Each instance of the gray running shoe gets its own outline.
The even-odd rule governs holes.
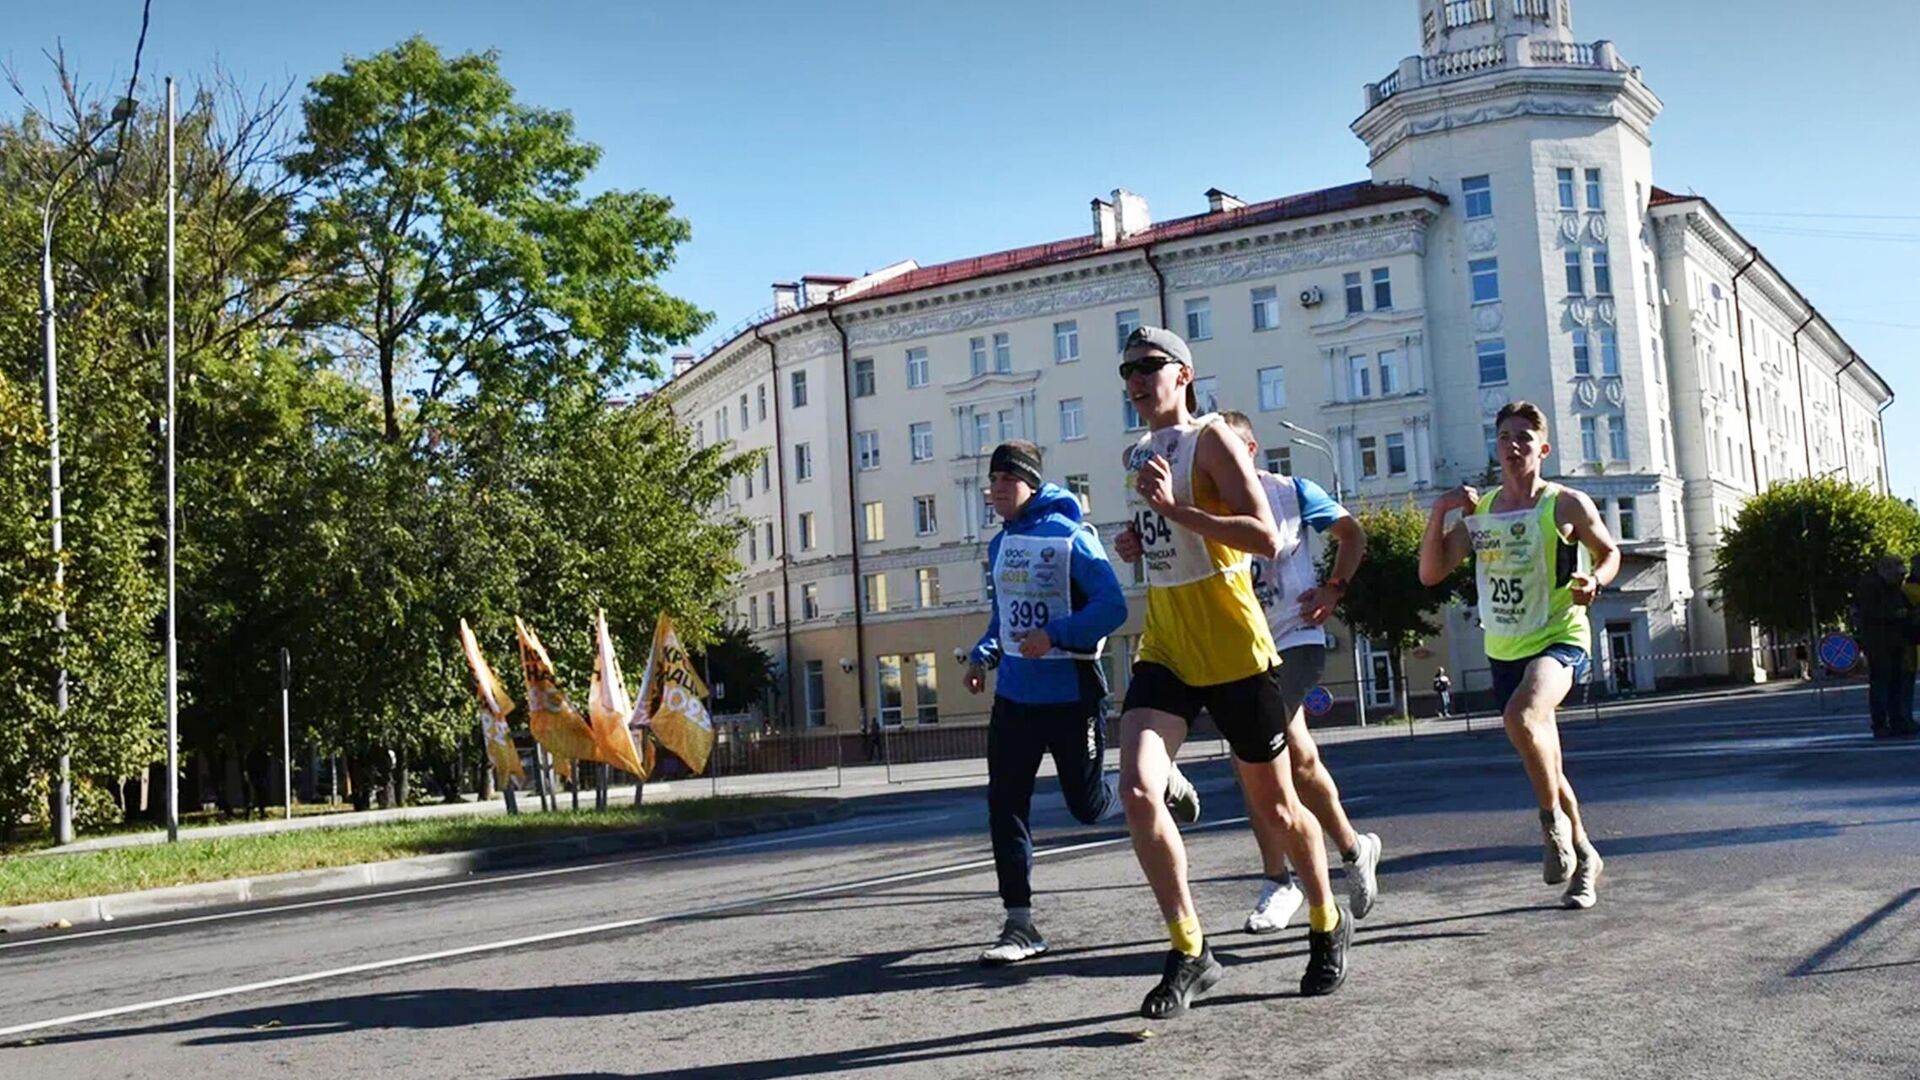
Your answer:
[[[1593,907],[1597,901],[1597,881],[1604,869],[1604,861],[1593,847],[1587,846],[1580,849],[1578,861],[1563,895],[1563,908],[1582,910]]]
[[[1575,862],[1575,857],[1570,820],[1556,808],[1540,811],[1540,821],[1544,838],[1543,877],[1545,884],[1554,885],[1567,881]]]
[[[1200,820],[1201,810],[1200,798],[1194,785],[1186,778],[1176,764],[1170,770],[1165,798],[1166,805],[1177,823],[1192,824]]]
[[[996,943],[981,954],[980,961],[983,966],[994,967],[1005,966],[1043,954],[1048,950],[1048,944],[1032,923],[1007,919]]]
[[[1304,894],[1290,877],[1284,884],[1270,879],[1265,880],[1258,900],[1245,921],[1244,929],[1251,934],[1275,933],[1285,928],[1304,902]]]
[[[1377,869],[1383,845],[1376,833],[1357,834],[1356,858],[1343,861],[1344,872],[1352,913],[1356,919],[1364,919],[1372,909],[1377,897]]]

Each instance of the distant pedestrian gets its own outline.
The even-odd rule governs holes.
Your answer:
[[[1882,555],[1874,572],[1863,577],[1856,588],[1853,612],[1859,643],[1868,663],[1870,720],[1874,738],[1915,735],[1920,730],[1911,719],[1913,689],[1912,646],[1909,636],[1914,612],[1902,582],[1908,565],[1898,554]]]
[[[1909,651],[1907,673],[1904,685],[1904,700],[1906,708],[1903,715],[1909,727],[1914,727],[1914,676],[1920,672],[1920,553],[1911,558],[1909,574],[1903,585],[1903,591],[1909,605],[1909,614],[1907,626],[1907,642],[1914,647]]]
[[[1451,696],[1451,681],[1444,666],[1437,669],[1432,685],[1433,689],[1439,700],[1439,713],[1443,717],[1452,715]]]

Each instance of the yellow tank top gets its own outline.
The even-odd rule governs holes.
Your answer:
[[[1170,464],[1175,500],[1218,514],[1228,511],[1210,479],[1193,468],[1199,432],[1221,418],[1212,414],[1147,434],[1125,452],[1131,519],[1140,536],[1148,586],[1146,618],[1137,658],[1164,666],[1189,686],[1210,686],[1236,681],[1263,672],[1280,662],[1262,606],[1255,595],[1250,556],[1169,521],[1147,504],[1132,481],[1145,462],[1158,455]]]

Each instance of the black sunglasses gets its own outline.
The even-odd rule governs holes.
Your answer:
[[[1123,378],[1130,378],[1136,374],[1152,374],[1164,367],[1179,362],[1169,357],[1159,356],[1151,356],[1138,359],[1124,361],[1118,365],[1119,374]]]

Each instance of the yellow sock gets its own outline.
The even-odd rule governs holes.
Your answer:
[[[1331,903],[1323,905],[1310,905],[1309,920],[1311,930],[1317,932],[1328,932],[1337,928],[1340,921],[1340,910],[1337,904]]]
[[[1198,957],[1202,952],[1204,939],[1200,922],[1196,916],[1187,916],[1169,923],[1168,926],[1173,948],[1189,956]]]

